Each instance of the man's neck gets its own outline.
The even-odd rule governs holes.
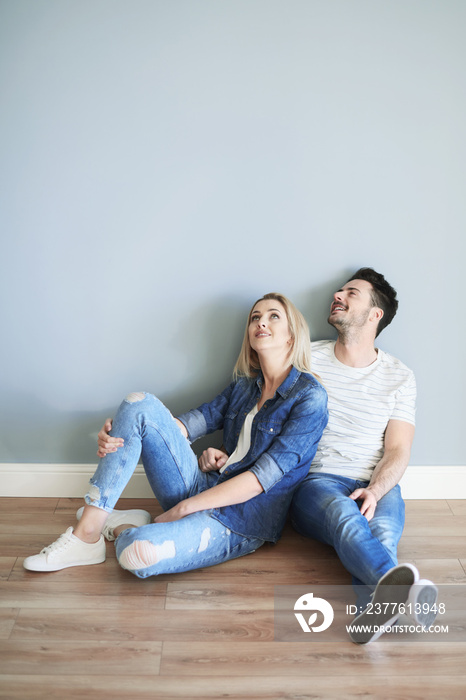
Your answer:
[[[339,336],[335,344],[335,356],[341,363],[351,367],[360,368],[367,367],[377,360],[377,351],[372,340],[352,340],[344,339]]]

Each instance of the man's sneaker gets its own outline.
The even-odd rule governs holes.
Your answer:
[[[367,644],[380,637],[383,632],[393,625],[400,615],[409,610],[408,604],[410,599],[410,593],[413,587],[419,580],[419,574],[416,568],[410,564],[401,564],[394,567],[381,577],[371,597],[371,601],[362,613],[355,617],[349,627],[350,638],[357,644]]]
[[[413,584],[410,590],[407,609],[407,613],[417,624],[421,625],[427,629],[434,623],[438,612],[437,606],[438,590],[431,580],[424,579],[420,579]]]
[[[105,539],[101,536],[98,542],[90,544],[82,541],[73,534],[73,528],[69,527],[57,540],[50,545],[44,548],[39,554],[30,556],[25,559],[23,563],[24,568],[32,571],[47,572],[56,571],[70,567],[96,564],[104,562],[106,557]]]
[[[136,509],[123,511],[113,510],[109,515],[104,525],[102,532],[103,536],[109,541],[115,541],[114,531],[116,527],[123,524],[131,525],[136,527],[140,527],[149,524],[151,521],[151,516],[147,511]],[[81,519],[84,508],[84,506],[77,510],[76,516],[78,521]]]

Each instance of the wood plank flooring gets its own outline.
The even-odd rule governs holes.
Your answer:
[[[350,584],[350,578],[331,548],[299,536],[288,526],[278,546],[266,545],[251,555],[215,567],[140,581],[118,566],[112,544],[108,543],[106,563],[45,574],[24,571],[22,558],[38,551],[72,524],[81,499],[42,499],[4,498],[0,500],[0,698],[4,700],[165,699],[202,699],[227,698],[282,700],[369,698],[437,700],[466,698],[466,642],[423,643],[378,641],[361,648],[348,640],[332,643],[274,642],[274,585]],[[443,584],[466,584],[466,501],[408,501],[406,526],[399,550],[400,560],[416,563],[422,576]],[[154,500],[123,500],[119,506],[145,508],[155,515],[161,511]]]

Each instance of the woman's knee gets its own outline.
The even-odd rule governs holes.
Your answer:
[[[147,393],[143,392],[132,392],[125,397],[125,401],[128,403],[134,403],[139,402],[145,399]]]
[[[123,410],[125,414],[136,416],[146,414],[156,421],[160,419],[166,419],[166,417],[171,415],[166,406],[154,395],[148,392],[143,392],[130,392],[121,403],[120,410]]]
[[[135,573],[141,570],[153,567],[163,560],[175,558],[176,554],[176,549],[174,540],[167,539],[159,544],[155,544],[149,540],[145,539],[137,539],[137,534],[132,537],[126,534],[126,539],[133,539],[126,544],[117,555],[120,565],[125,569]]]

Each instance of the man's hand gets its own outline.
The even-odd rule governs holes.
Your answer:
[[[359,488],[354,491],[349,497],[354,500],[361,500],[360,511],[363,516],[369,521],[373,518],[377,505],[377,499],[373,492],[368,488]]]
[[[124,439],[108,436],[112,428],[112,419],[108,418],[98,435],[98,449],[97,454],[99,458],[103,458],[109,453],[116,452],[118,448],[122,447],[124,443]]]
[[[203,452],[198,461],[200,470],[204,472],[217,471],[223,466],[225,465],[228,459],[228,454],[227,454],[221,450],[214,448],[208,448]]]

